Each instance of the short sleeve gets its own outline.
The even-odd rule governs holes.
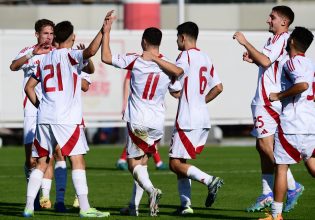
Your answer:
[[[279,35],[272,36],[274,37],[268,39],[268,41],[263,50],[263,54],[267,56],[270,59],[271,63],[274,63],[280,56],[282,54],[286,44],[287,39],[286,38],[286,33]]]
[[[123,54],[119,54],[115,55],[112,55],[112,65],[118,68],[130,70],[132,70],[133,65],[137,58],[140,57],[139,55],[135,54],[127,54],[121,55]]]
[[[289,73],[290,80],[291,80],[293,84],[301,83],[303,82],[307,82],[307,79],[306,81],[305,76],[303,68],[300,62],[296,59],[290,59],[285,63],[284,67],[286,72]]]
[[[169,87],[169,92],[176,92],[182,90],[182,87],[180,82],[174,77],[173,76],[170,84]]]
[[[214,69],[214,65],[212,64],[209,72],[210,76],[210,81],[209,79],[208,85],[210,88],[210,90],[217,85],[221,83],[221,81],[215,68]]]
[[[84,62],[83,59],[83,50],[79,50],[75,49],[73,50],[71,50],[69,54],[69,58],[71,63],[74,64],[78,64],[80,69],[81,66],[82,68],[84,67],[83,62]]]
[[[81,79],[85,79],[90,85],[91,83],[91,79],[90,74],[86,73],[87,72],[82,72],[80,76],[81,76]]]

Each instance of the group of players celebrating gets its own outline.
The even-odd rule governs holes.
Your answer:
[[[121,210],[121,214],[139,216],[138,208],[143,192],[147,192],[149,199],[149,216],[157,216],[159,209],[158,205],[163,192],[154,186],[149,177],[147,163],[150,155],[156,153],[158,141],[162,138],[165,114],[164,100],[167,91],[178,100],[178,108],[169,153],[169,167],[177,176],[178,189],[180,204],[177,214],[182,215],[193,214],[191,199],[191,179],[201,183],[208,189],[204,206],[209,207],[214,203],[219,189],[223,184],[223,179],[208,174],[188,162],[202,152],[211,126],[207,105],[223,91],[223,86],[209,56],[197,48],[198,26],[192,22],[186,22],[177,26],[177,43],[180,53],[174,64],[162,55],[159,50],[163,33],[157,28],[151,27],[144,30],[141,41],[143,53],[112,54],[110,47],[110,37],[111,27],[115,17],[111,10],[106,16],[101,29],[87,48],[72,49],[75,39],[72,25],[68,20],[57,24],[45,19],[38,21],[35,26],[36,35],[38,42],[35,46],[22,50],[10,66],[11,70],[23,69],[25,81],[24,86],[25,95],[24,104],[24,140],[26,152],[26,173],[28,181],[26,206],[23,213],[23,217],[32,217],[36,208],[36,197],[42,185],[51,185],[51,181],[43,179],[51,170],[53,157],[57,161],[55,167],[62,169],[62,174],[56,176],[57,196],[61,193],[60,199],[55,202],[55,210],[66,211],[63,203],[66,176],[65,157],[70,157],[72,169],[72,177],[81,217],[108,217],[111,213],[99,211],[89,206],[84,157],[88,150],[83,128],[81,93],[85,84],[83,72],[94,73],[90,58],[95,55],[101,46],[101,62],[130,71],[130,93],[123,117],[127,124],[127,144],[128,168],[134,180],[134,189],[129,206]],[[254,126],[252,134],[257,138],[256,144],[261,160],[263,193],[247,211],[259,211],[270,206],[272,211],[263,220],[282,220],[282,211],[291,211],[305,188],[294,180],[288,165],[297,163],[303,159],[311,175],[315,177],[315,148],[312,144],[315,140],[315,113],[313,84],[314,78],[314,63],[304,55],[313,40],[313,34],[305,27],[296,27],[290,35],[287,30],[294,19],[294,12],[288,6],[275,6],[268,17],[269,31],[274,35],[268,39],[261,53],[248,42],[243,33],[237,31],[232,37],[247,50],[243,55],[243,61],[256,64],[259,68],[257,91],[252,103]],[[41,199],[40,204],[43,208],[49,199]],[[287,198],[284,206],[283,201],[287,192]]]

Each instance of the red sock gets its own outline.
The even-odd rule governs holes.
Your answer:
[[[156,153],[152,155],[155,163],[156,164],[160,162],[162,162],[161,159],[161,158],[158,151],[156,151]]]
[[[127,160],[126,146],[125,148],[124,146],[123,151],[120,157],[121,160]]]

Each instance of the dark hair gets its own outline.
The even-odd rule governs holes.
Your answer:
[[[273,7],[273,9],[272,10],[285,17],[289,20],[289,26],[293,23],[294,19],[294,13],[290,7],[282,5],[283,6],[277,6]]]
[[[196,40],[197,40],[199,32],[199,29],[196,23],[188,21],[190,22],[185,22],[179,25],[177,28],[178,33],[176,34],[180,35],[185,34],[195,39]]]
[[[162,39],[162,33],[160,29],[153,27],[149,27],[151,28],[146,28],[143,33],[142,39],[145,39],[147,43],[148,43],[155,46],[160,46],[161,41]]]
[[[56,42],[59,43],[65,42],[73,32],[74,28],[70,21],[64,21],[57,24],[54,29],[55,39]]]
[[[54,22],[51,21],[47,19],[39,19],[41,20],[37,20],[35,24],[34,28],[36,32],[40,32],[42,29],[43,28],[47,26],[51,26],[53,29],[55,26]]]
[[[312,42],[314,37],[311,31],[310,31],[304,27],[295,27],[295,28],[292,33],[291,32],[290,38],[294,40],[294,44],[296,48],[297,49],[302,52],[304,53],[308,49]]]

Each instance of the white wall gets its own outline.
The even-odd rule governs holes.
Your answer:
[[[199,36],[197,47],[208,53],[211,58],[224,86],[224,91],[217,99],[209,104],[209,108],[212,118],[212,122],[216,124],[234,124],[251,123],[250,103],[255,91],[257,78],[257,66],[242,62],[243,48],[236,43],[232,38],[234,32],[226,31],[214,32],[206,31],[202,31]],[[23,114],[22,109],[22,83],[23,75],[22,71],[16,72],[11,72],[9,66],[11,62],[20,50],[26,46],[33,45],[35,40],[33,31],[29,30],[22,31],[10,30],[0,30],[0,127],[22,127]],[[122,87],[125,71],[119,70],[102,63],[100,57],[100,52],[93,58],[96,68],[96,72],[92,77],[93,84],[89,92],[84,95],[84,115],[88,126],[116,126],[123,125],[121,120],[122,98]],[[142,33],[141,31],[112,31],[111,43],[112,53],[136,52],[141,53],[140,41]],[[161,48],[161,53],[170,59],[175,60],[178,54],[176,42],[176,31],[163,31],[163,36]],[[257,48],[261,48],[269,35],[267,32],[244,32],[248,38]],[[177,102],[172,97],[168,96],[166,101],[167,113],[167,124],[172,125],[176,115]],[[98,30],[93,31],[77,31],[77,43],[82,42],[87,45],[92,39]],[[315,60],[315,47],[313,42],[307,54]]]

